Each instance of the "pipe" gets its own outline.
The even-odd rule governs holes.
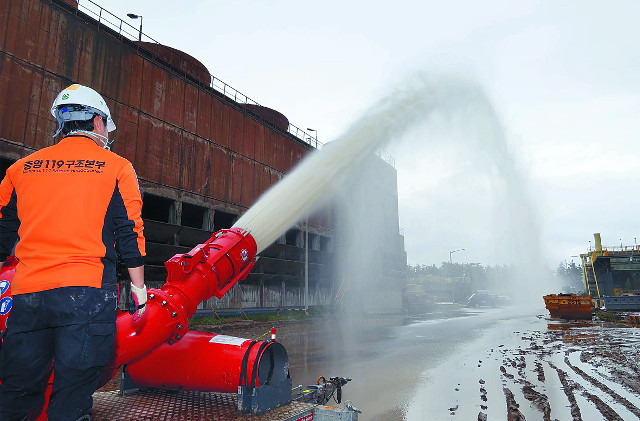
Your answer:
[[[136,385],[142,387],[163,388],[173,390],[202,391],[225,393],[237,393],[241,378],[241,373],[245,372],[245,383],[250,384],[255,370],[256,375],[254,383],[256,387],[266,383],[277,383],[288,378],[288,357],[285,348],[277,342],[259,341],[201,332],[190,331],[184,335],[183,339],[173,345],[163,344],[148,355],[126,366],[129,377]]]
[[[117,331],[114,349],[114,357],[108,367],[115,368],[140,358],[154,350],[164,343],[172,344],[181,340],[187,331],[188,320],[195,312],[199,303],[214,296],[220,298],[235,284],[246,277],[253,266],[256,253],[256,244],[252,236],[240,227],[218,231],[206,242],[195,247],[188,253],[175,255],[165,263],[168,273],[167,282],[159,289],[149,289],[147,306],[141,319],[135,322],[129,314],[121,314],[117,319]]]
[[[600,233],[594,233],[594,237],[595,243],[596,252],[600,255],[602,254],[602,246],[601,237]]]

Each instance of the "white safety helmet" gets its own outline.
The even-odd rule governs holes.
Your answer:
[[[84,121],[92,119],[95,114],[101,115],[107,122],[107,131],[110,132],[116,129],[115,123],[113,122],[109,108],[101,95],[91,88],[78,84],[73,84],[60,92],[54,101],[51,108],[51,113],[56,119],[58,123],[58,129],[54,137],[60,133],[65,122],[72,121]]]

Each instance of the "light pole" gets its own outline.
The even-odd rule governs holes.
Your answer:
[[[305,235],[305,294],[304,299],[305,309],[305,313],[308,313],[308,297],[309,275],[309,218],[307,215],[305,226],[306,224]]]
[[[452,264],[452,254],[460,251],[464,251],[465,250],[463,247],[462,249],[454,250],[449,252],[450,256],[450,264]]]
[[[144,18],[140,15],[137,15],[132,13],[128,13],[127,16],[132,19],[135,19],[140,18],[139,38],[140,43],[141,42],[142,30],[142,18]]]
[[[455,282],[453,278],[451,278],[452,290],[452,303],[456,302],[455,301]],[[450,266],[452,263],[452,254],[453,254],[460,251],[464,251],[465,249],[463,248],[461,249],[454,250],[449,252],[450,256]]]
[[[318,143],[318,131],[314,129],[310,128],[307,128],[308,131],[315,132],[316,147],[317,149]]]
[[[305,221],[305,312],[308,312],[308,293],[309,271],[309,219],[308,214]],[[315,132],[315,138],[316,142],[315,146],[317,150],[318,144],[318,134],[317,130],[311,128],[307,128],[308,131]],[[310,136],[308,139],[311,140]]]

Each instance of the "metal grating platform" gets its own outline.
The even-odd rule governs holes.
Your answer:
[[[117,391],[97,392],[92,396],[94,400],[92,421],[168,421],[219,420],[284,421],[303,420],[307,415],[311,415],[315,405],[307,403],[294,402],[259,416],[252,416],[248,414],[238,414],[237,409],[237,394],[218,394],[206,392],[180,391],[168,391],[155,389],[122,396]]]

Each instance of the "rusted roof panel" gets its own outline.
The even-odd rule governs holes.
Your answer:
[[[254,157],[257,162],[264,163],[265,159],[265,131],[266,131],[265,127],[257,123],[255,126],[254,151]]]
[[[168,91],[162,92],[165,114],[165,121],[183,127],[184,109],[184,88],[185,82],[181,79],[175,76],[169,75],[168,82]]]
[[[140,56],[132,54],[124,49],[121,55],[120,72],[120,81],[118,94],[117,98],[122,102],[132,107],[137,109],[141,108],[144,60]]]
[[[138,42],[137,44],[150,51],[175,67],[195,78],[205,85],[208,85],[210,81],[210,74],[206,67],[199,61],[193,57],[179,50],[160,44],[145,42]]]
[[[210,94],[201,90],[198,90],[197,95],[197,105],[195,118],[196,126],[195,132],[200,136],[204,138],[214,140],[211,129],[212,125],[212,113],[213,107],[212,102],[214,101]]]
[[[250,152],[251,140],[244,137],[244,116],[236,110],[232,109],[229,109],[229,133],[228,131],[229,146],[233,149],[246,156],[253,156]]]
[[[268,167],[257,163],[256,175],[255,190],[254,194],[256,198],[263,194],[271,185],[271,169]]]
[[[263,157],[262,161],[268,166],[273,168],[275,165],[275,156],[273,138],[273,134],[271,130],[265,128],[263,131],[263,136],[264,140],[263,147]]]
[[[187,140],[195,143],[195,155],[193,156],[192,171],[194,175],[194,183],[189,190],[201,195],[207,195],[208,191],[208,186],[209,174],[207,170],[209,166],[207,162],[210,158],[208,151],[209,151],[209,144],[204,140],[191,135],[192,134],[185,134]]]
[[[142,96],[141,107],[142,111],[153,116],[160,119],[164,119],[165,94],[168,88],[168,74],[160,68],[145,59],[143,66],[143,81],[141,89]]]
[[[211,188],[211,196],[227,201],[229,200],[229,184],[228,180],[231,172],[231,162],[230,153],[225,149],[218,147],[212,147],[212,160],[211,175],[212,179]]]
[[[6,7],[0,7],[0,47],[3,51],[6,49],[5,45],[7,37],[7,29],[9,20],[8,20],[11,7],[9,3]]]
[[[230,175],[231,185],[230,198],[231,202],[247,207],[254,201],[253,193],[254,177],[255,170],[253,162],[240,155],[236,154],[232,156],[231,163],[231,171]]]
[[[197,131],[198,100],[198,89],[194,85],[188,84],[184,84],[184,109],[182,119],[182,125],[187,131],[196,133]],[[205,138],[209,138],[209,136],[204,136]]]
[[[123,106],[117,103],[114,108],[114,112],[117,111],[121,117],[119,120],[115,137],[115,141],[112,146],[112,150],[132,162],[136,162],[136,143],[129,140],[136,139],[138,134],[138,116],[136,111],[129,107]]]
[[[40,24],[36,26],[37,41],[36,42],[36,53],[35,57],[34,62],[40,66],[44,66],[46,61],[47,47],[50,36],[48,29],[51,13],[48,8],[43,8],[40,18]]]
[[[188,133],[183,133],[182,143],[180,150],[180,161],[178,169],[180,176],[180,182],[179,187],[184,189],[191,190],[195,184],[195,179],[196,175],[194,170],[195,160],[197,159],[196,144]]]
[[[234,146],[229,144],[229,120],[230,108],[222,103],[218,99],[214,99],[213,102],[212,123],[213,133],[213,141],[224,147],[234,149]]]

